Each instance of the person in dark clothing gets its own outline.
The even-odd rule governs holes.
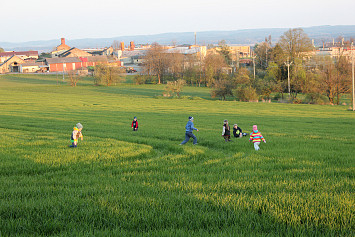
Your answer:
[[[131,126],[133,129],[133,131],[137,131],[138,129],[138,124],[137,117],[134,117],[133,121],[132,122],[132,126]]]
[[[224,120],[223,128],[222,132],[222,136],[223,136],[226,142],[229,141],[230,141],[230,127],[227,120]]]
[[[237,126],[239,125],[235,124],[234,123],[233,129],[233,133],[234,137],[238,138],[240,137],[247,136],[247,133],[243,133],[241,128]]]

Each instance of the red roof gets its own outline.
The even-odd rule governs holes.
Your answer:
[[[38,51],[21,51],[17,52],[13,51],[14,52],[6,52],[0,53],[0,57],[9,57],[15,55],[19,55],[34,56],[38,56]]]

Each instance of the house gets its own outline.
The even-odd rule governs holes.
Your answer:
[[[23,73],[30,73],[37,72],[39,71],[44,72],[48,70],[48,66],[43,63],[45,62],[26,62],[20,65],[20,72]]]
[[[88,57],[93,55],[77,48],[73,47],[71,48],[70,49],[59,54],[58,53],[58,57]]]
[[[66,58],[49,58],[45,59],[46,65],[48,65],[50,73],[51,72],[65,72],[75,70],[83,67],[82,65],[82,61],[77,57],[68,57]]]
[[[139,64],[143,63],[146,52],[146,50],[142,50],[126,51],[119,50],[117,56],[124,64]]]
[[[232,45],[230,46],[229,46],[231,54],[234,55],[240,54],[239,55],[239,57],[242,58],[247,58],[251,57],[251,47],[249,46],[238,46]]]
[[[61,38],[61,44],[56,47],[55,50],[54,50],[51,52],[52,58],[58,57],[58,55],[66,51],[71,49],[71,47],[65,44],[65,38]]]
[[[238,58],[250,58],[251,56],[251,47],[249,46],[242,46],[228,45],[228,49],[231,55],[232,60],[237,61]],[[221,47],[217,46],[219,47],[212,48],[207,51],[212,54],[217,54],[221,51]]]
[[[93,48],[95,49],[90,48],[86,49],[81,49],[84,51],[91,54],[93,56],[101,55],[106,56],[112,56],[114,52],[114,51],[113,47],[106,47],[104,48]]]
[[[86,68],[90,66],[95,66],[99,64],[109,64],[117,66],[121,66],[121,62],[109,57],[105,56],[89,56],[87,57],[69,57],[48,58],[45,60],[50,72],[66,72],[79,69]]]
[[[88,57],[81,57],[80,59],[82,62],[83,67],[95,66],[100,63],[108,64],[108,60],[107,56],[90,56]]]
[[[189,46],[178,46],[173,48],[169,48],[165,51],[168,53],[178,53],[182,54],[186,56],[188,55],[192,55],[203,58],[206,56],[207,52],[207,47],[205,46],[197,46],[191,45]]]
[[[2,63],[0,63],[0,73],[17,72],[21,71],[20,70],[20,65],[26,62],[25,61],[25,60],[16,55],[14,55],[12,56]]]
[[[15,52],[17,51],[13,51],[11,52],[4,52],[0,53],[0,64],[4,62],[10,58],[15,55],[24,60],[34,60],[34,61],[38,59],[38,51],[21,51]]]
[[[121,61],[117,61],[115,58],[106,56],[89,56],[91,57],[80,58],[80,59],[83,63],[83,67],[95,66],[99,64],[108,64],[114,66],[122,66],[122,62]]]

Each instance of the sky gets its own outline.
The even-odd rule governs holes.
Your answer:
[[[95,38],[108,38],[122,36],[141,35],[174,32],[193,32],[198,31],[254,29],[263,28],[286,28],[305,27],[323,25],[355,25],[355,18],[353,12],[355,8],[355,0],[349,0],[249,0],[170,0],[79,0],[20,0],[12,1],[0,0],[0,42],[21,42],[57,39],[63,37],[70,39]]]

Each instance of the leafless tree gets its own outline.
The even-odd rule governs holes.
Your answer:
[[[165,72],[167,71],[168,67],[167,56],[165,52],[164,51],[164,47],[160,45],[157,43],[153,43],[151,47],[147,52],[145,56],[145,61],[144,68],[147,74],[149,75],[153,75],[157,76],[158,80],[158,84],[161,84]]]
[[[214,83],[214,79],[218,80],[222,78],[221,77],[223,73],[223,68],[227,67],[228,66],[225,61],[225,59],[222,55],[218,54],[207,54],[203,62],[204,73],[205,75],[207,84],[211,87]]]
[[[105,64],[100,64],[95,66],[94,77],[95,75],[95,84],[98,85],[103,85],[110,86],[114,84],[118,83],[124,80],[123,76],[121,75],[125,72],[122,68]]]
[[[81,76],[79,75],[77,70],[70,70],[72,71],[68,71],[68,75],[70,84],[72,87],[76,87],[77,83],[81,78]]]
[[[182,93],[182,89],[186,83],[184,80],[180,79],[179,80],[173,81],[171,81],[167,82],[167,85],[165,89],[165,95],[170,96],[174,95],[176,94],[179,98],[180,96],[181,91]]]
[[[113,50],[117,50],[120,49],[120,42],[116,40],[114,40],[111,46],[112,46]]]
[[[289,59],[290,59],[292,63],[296,57],[300,57],[301,52],[307,52],[313,49],[312,43],[310,39],[306,33],[301,28],[297,28],[295,29],[291,29],[286,32],[281,36],[279,41],[278,43],[282,49]]]

